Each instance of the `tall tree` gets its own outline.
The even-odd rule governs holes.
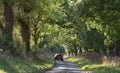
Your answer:
[[[7,50],[13,51],[12,50],[13,46],[13,35],[12,37],[13,31],[14,22],[14,18],[13,5],[13,1],[3,0],[5,1],[2,1],[4,9],[4,14],[3,15],[5,19],[5,23],[4,21],[5,26],[3,26],[3,25],[0,21],[0,25],[3,37],[2,35],[2,39],[3,38],[2,44],[6,46],[2,47]]]
[[[35,9],[36,5],[35,5],[37,0],[25,0],[27,1],[23,0],[19,0],[21,1],[18,1],[18,5],[16,5],[18,10],[17,15],[17,19],[20,25],[21,29],[21,33],[23,41],[24,42],[26,47],[26,51],[29,52],[30,50],[30,35],[31,37],[30,28],[31,23],[30,19],[30,15]],[[33,16],[34,18],[34,15]]]
[[[120,6],[119,7],[120,2],[119,0],[113,1],[115,0],[95,0],[97,1],[91,0],[82,0],[81,4],[80,2],[78,6],[79,10],[80,15],[81,13],[81,18],[84,19],[86,19],[86,23],[90,23],[88,22],[92,23],[90,24],[91,28],[95,28],[98,30],[96,31],[101,31],[102,34],[104,34],[104,41],[107,41],[105,42],[103,43],[110,44],[112,42],[114,42],[118,40],[119,40],[119,32],[118,34],[119,30],[118,31],[119,27],[119,21],[120,17],[118,16],[120,16],[119,12]],[[104,52],[107,50],[103,49],[103,53]]]
[[[22,37],[24,42],[25,42],[26,47],[26,51],[29,52],[30,50],[30,29],[28,23],[23,20],[24,19],[19,19],[18,21],[20,22],[21,30]]]

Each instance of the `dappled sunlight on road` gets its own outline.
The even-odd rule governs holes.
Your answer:
[[[90,71],[85,71],[83,70],[78,68],[77,64],[71,62],[65,61],[56,61],[56,66],[50,71],[45,72],[48,73],[90,73]]]

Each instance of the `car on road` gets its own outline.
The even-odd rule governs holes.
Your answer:
[[[61,54],[55,54],[54,58],[55,60],[59,60],[63,61],[63,55]]]

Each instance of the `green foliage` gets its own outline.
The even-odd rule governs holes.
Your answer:
[[[96,0],[97,1],[91,0],[82,0],[82,4],[81,2],[78,6],[80,8],[79,12],[80,12],[82,18],[84,18],[82,19],[87,18],[87,20],[93,21],[98,25],[102,27],[102,28],[101,32],[102,31],[104,33],[108,40],[106,41],[110,41],[110,40],[114,41],[119,39],[118,32],[119,32],[118,27],[119,29],[119,22],[120,24],[119,19],[119,15],[120,17],[119,13],[119,9],[120,9],[118,4],[120,4],[120,1],[116,0],[117,1],[111,0],[102,1]],[[101,29],[101,28],[99,28],[95,27],[98,29]],[[92,23],[91,25],[93,25]],[[113,36],[114,34],[114,38]]]
[[[56,53],[60,53],[64,54],[65,52],[65,51],[64,47],[59,45],[60,44],[55,44],[51,46],[50,45],[49,49],[51,52],[55,54]]]
[[[120,20],[120,5],[120,1],[118,0],[115,1],[113,0],[65,0],[58,1],[54,0],[49,1],[47,0],[6,0],[4,1],[0,1],[0,9],[3,11],[0,11],[0,22],[3,27],[5,27],[6,22],[5,21],[5,17],[3,13],[4,11],[3,2],[7,2],[13,6],[15,19],[14,28],[13,33],[10,34],[13,35],[13,40],[14,42],[12,43],[13,47],[12,50],[16,50],[21,46],[27,44],[21,39],[25,39],[24,37],[20,37],[23,32],[20,32],[20,28],[19,30],[18,28],[23,26],[25,22],[29,29],[30,27],[30,31],[26,29],[29,34],[30,32],[30,38],[26,38],[26,39],[31,41],[28,43],[32,49],[37,48],[35,47],[41,46],[48,49],[54,48],[56,49],[51,49],[55,52],[56,51],[58,52],[61,48],[61,46],[66,46],[67,50],[69,47],[73,48],[77,48],[75,47],[81,46],[84,48],[92,49],[97,50],[102,49],[105,45],[107,46],[116,41],[120,39],[119,31],[120,25],[119,26]],[[1,48],[12,48],[9,45],[10,40],[5,40],[5,39],[10,37],[11,36],[6,37],[2,37],[2,34],[0,38],[1,44],[0,42]],[[20,22],[22,19],[24,23],[16,23]],[[17,25],[21,24],[22,26],[17,27],[19,26]],[[0,33],[4,34],[4,32],[1,32],[1,29]],[[7,42],[4,44],[2,43]]]
[[[104,35],[99,32],[95,29],[91,29],[91,30],[87,32],[88,36],[88,40],[87,41],[89,48],[97,50],[97,49],[102,48],[103,48],[104,44]]]
[[[1,57],[0,62],[0,73],[22,73],[26,72],[33,73],[43,73],[47,70],[51,68],[54,64],[54,63],[53,59],[49,58],[46,58],[48,59],[43,62],[38,62],[34,61],[28,62],[23,60],[13,59],[8,59],[10,60],[6,59],[2,59]]]
[[[119,73],[120,71],[119,67],[106,67],[102,66],[104,67],[99,67],[94,71],[91,73]]]
[[[0,36],[0,40],[1,44],[0,42],[0,48],[2,48],[4,50],[8,50],[8,48],[11,52],[12,50],[12,46],[10,45],[14,45],[13,44],[9,38],[9,36],[5,37],[4,36]],[[6,39],[7,39],[7,40],[6,41]],[[11,42],[11,43],[10,44],[10,42]]]
[[[120,1],[118,0],[72,0],[72,3],[71,0],[3,0],[5,1],[0,0],[0,10],[1,8],[0,15],[0,48],[7,50],[10,49],[15,55],[19,54],[25,50],[27,49],[25,47],[26,43],[21,39],[26,39],[21,36],[22,33],[20,29],[21,28],[22,29],[18,22],[23,19],[23,23],[20,24],[24,26],[24,23],[31,29],[25,32],[30,32],[30,38],[25,38],[31,41],[28,45],[31,45],[29,49],[32,48],[32,50],[34,50],[39,47],[46,50],[46,53],[50,51],[54,53],[60,52],[65,53],[65,49],[75,49],[79,46],[83,48],[87,48],[91,50],[97,51],[97,52],[104,48],[105,44],[107,46],[114,42],[118,40],[120,40],[120,34],[119,36],[120,28]],[[29,70],[33,69],[37,72],[36,73],[40,71],[42,68],[40,67],[46,64],[44,64],[38,63],[40,64],[22,62],[18,61],[13,61],[8,62],[7,60],[2,59],[0,62],[1,63],[0,68],[2,71],[11,72],[22,72],[26,70],[28,71]],[[4,29],[7,26],[4,26],[8,23],[5,21],[4,8],[4,2],[8,2],[8,4],[12,5],[12,7],[14,14],[15,19],[14,22],[14,29],[10,34],[11,36],[8,35],[7,37],[2,35],[6,32],[2,32],[1,27]],[[97,64],[91,65],[94,64],[90,62],[85,60],[78,60],[77,63],[80,63],[80,67],[91,69],[96,69],[95,73],[97,73],[98,69],[102,73],[107,72],[108,69],[111,69],[113,73],[119,72],[119,68],[115,68],[103,66]],[[14,38],[10,39],[9,38],[13,37]],[[34,71],[30,71],[31,73]],[[13,42],[10,41],[13,40]],[[46,66],[43,67],[46,68]],[[13,26],[9,26],[12,27],[13,27]],[[22,70],[17,70],[20,69]]]
[[[76,63],[80,66],[78,67],[86,70],[90,70],[91,72],[92,73],[119,73],[120,72],[120,68],[118,67],[106,66],[102,64],[93,62],[86,59],[80,58],[68,58],[68,60]]]
[[[110,0],[112,1],[108,0],[104,1],[95,0],[97,1],[92,0],[88,0],[76,1],[71,4],[70,1],[68,1],[66,0],[63,5],[63,9],[65,13],[67,22],[69,22],[69,24],[66,23],[63,25],[67,27],[65,28],[71,28],[76,32],[74,32],[77,36],[77,40],[78,38],[80,42],[78,43],[82,44],[83,47],[87,47],[95,49],[99,49],[104,47],[105,45],[109,45],[110,43],[115,41],[118,40],[119,40],[119,24],[120,22],[118,21],[119,19],[119,5],[118,5],[120,2],[118,0],[116,1]],[[93,31],[90,31],[94,29],[97,29]]]

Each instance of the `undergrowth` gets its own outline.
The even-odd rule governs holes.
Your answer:
[[[69,61],[74,62],[78,64],[79,68],[86,70],[91,70],[92,72],[90,73],[120,73],[120,67],[116,66],[108,66],[101,63],[93,62],[89,60],[82,58],[75,57],[73,58],[68,58]]]
[[[45,71],[51,68],[54,64],[54,63],[53,59],[49,58],[47,58],[44,62],[32,61],[28,61],[17,59],[10,59],[0,58],[0,73],[45,73]]]

